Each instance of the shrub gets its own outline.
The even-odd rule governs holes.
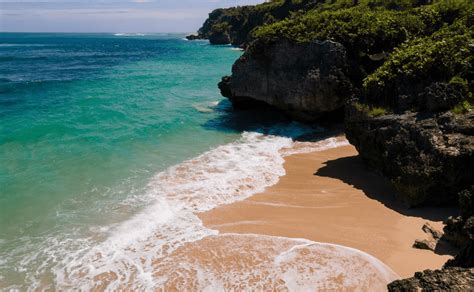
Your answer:
[[[465,100],[463,101],[454,107],[451,111],[452,112],[456,114],[463,114],[467,113],[472,110],[473,105],[467,100]]]
[[[367,104],[365,104],[358,102],[354,102],[353,104],[358,111],[366,114],[371,117],[378,117],[384,115],[388,114],[388,110],[382,107],[371,106]]]
[[[434,82],[447,82],[460,87],[466,95],[473,95],[469,91],[466,80],[472,80],[473,72],[474,41],[472,25],[474,18],[471,14],[442,29],[430,36],[416,39],[404,44],[395,50],[386,62],[364,80],[363,85],[369,101],[393,106],[398,102],[396,98],[402,95],[409,95],[414,96],[422,91],[430,84]]]

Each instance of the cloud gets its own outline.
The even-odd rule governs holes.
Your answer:
[[[119,31],[173,32],[178,31],[190,32],[195,31],[200,27],[210,11],[216,8],[259,3],[264,0],[135,0],[38,0],[34,1],[10,0],[0,0],[0,31],[54,31],[85,32],[95,31],[99,32],[108,31]]]

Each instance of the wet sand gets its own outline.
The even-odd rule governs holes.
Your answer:
[[[358,157],[355,148],[349,145],[322,151],[288,156],[285,161],[286,175],[275,185],[263,192],[243,201],[219,207],[199,215],[205,226],[217,230],[222,234],[230,233],[257,234],[306,239],[318,242],[337,244],[357,249],[367,253],[382,261],[401,277],[410,277],[418,270],[439,268],[451,257],[445,250],[430,251],[413,249],[412,245],[415,239],[428,238],[421,228],[426,221],[441,231],[442,220],[455,211],[451,209],[436,209],[432,208],[414,209],[404,208],[395,198],[395,191],[385,179],[367,170]]]

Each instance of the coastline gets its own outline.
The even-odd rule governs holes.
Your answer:
[[[256,234],[295,238],[304,238],[312,241],[335,244],[357,249],[375,257],[392,269],[400,278],[412,276],[416,271],[427,269],[439,269],[451,256],[445,251],[430,251],[411,248],[414,240],[427,238],[421,229],[424,223],[428,222],[437,229],[442,230],[442,220],[454,212],[452,208],[430,208],[408,209],[402,206],[395,198],[395,191],[385,179],[366,170],[357,156],[357,152],[353,146],[341,146],[333,149],[292,155],[285,157],[285,166],[286,173],[277,184],[267,188],[264,192],[254,195],[247,199],[227,205],[220,206],[212,210],[198,214],[205,227],[216,230],[223,234]]]

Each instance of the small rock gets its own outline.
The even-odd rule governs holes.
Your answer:
[[[442,237],[443,233],[435,229],[427,222],[423,225],[422,229],[425,233],[430,235],[435,239],[440,239]]]
[[[200,36],[195,34],[191,34],[191,35],[186,36],[186,39],[189,40],[198,40],[202,38]]]
[[[434,251],[437,243],[435,240],[422,240],[418,239],[414,241],[413,247],[419,249],[424,249]]]

